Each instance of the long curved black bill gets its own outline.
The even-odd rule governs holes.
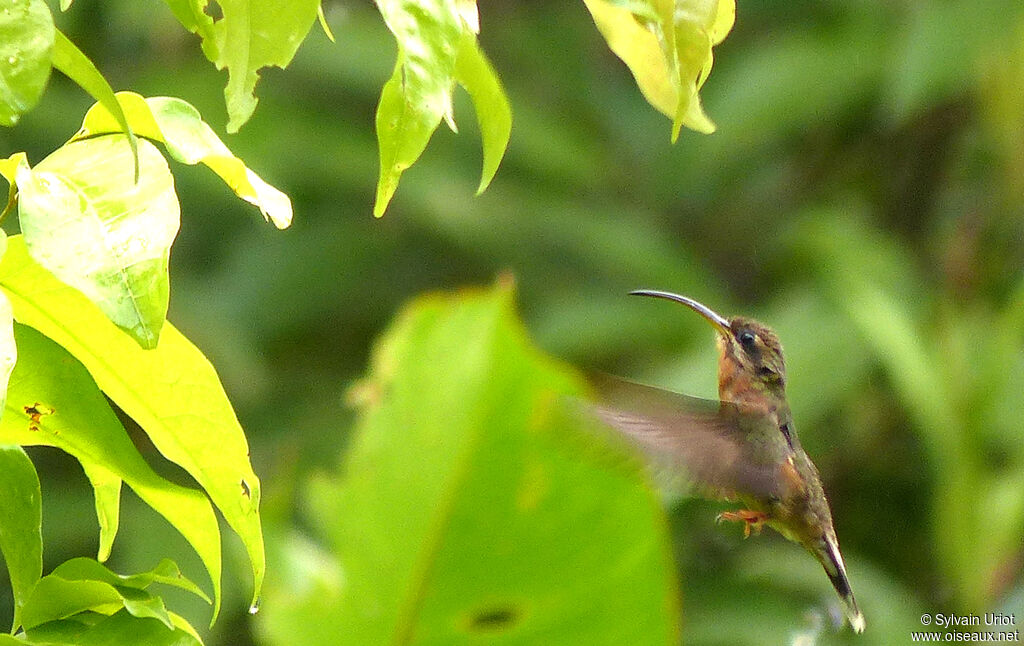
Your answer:
[[[646,296],[665,299],[684,304],[699,314],[707,320],[722,334],[728,334],[730,329],[730,325],[728,320],[701,303],[688,297],[664,291],[656,290],[642,290],[629,291],[630,295]]]

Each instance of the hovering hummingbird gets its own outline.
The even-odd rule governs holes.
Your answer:
[[[745,537],[767,525],[808,550],[820,561],[840,598],[852,629],[862,633],[866,624],[854,598],[837,541],[830,509],[817,469],[800,445],[785,394],[786,370],[781,346],[777,335],[768,327],[744,316],[727,319],[693,299],[664,291],[638,290],[629,294],[667,299],[686,305],[707,320],[717,331],[719,402],[700,400],[634,384],[616,388],[614,402],[595,405],[596,416],[651,455],[655,462],[672,462],[713,497],[740,501],[744,508],[720,514],[718,520],[743,522]]]

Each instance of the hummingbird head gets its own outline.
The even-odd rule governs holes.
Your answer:
[[[781,399],[785,397],[785,364],[781,345],[775,332],[766,326],[752,319],[738,316],[727,319],[704,305],[688,297],[656,290],[635,290],[629,294],[668,299],[686,305],[707,320],[718,332],[717,345],[719,353],[719,397],[726,401],[741,401],[770,394]]]

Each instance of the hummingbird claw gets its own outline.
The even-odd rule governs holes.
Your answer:
[[[769,517],[766,513],[758,511],[746,510],[738,510],[734,512],[722,512],[716,516],[716,523],[721,523],[722,521],[739,522],[744,522],[744,538],[748,538],[751,534],[751,530],[755,534],[759,534],[764,524],[768,521]]]

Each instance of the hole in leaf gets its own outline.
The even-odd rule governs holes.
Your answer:
[[[210,0],[206,5],[202,11],[212,18],[215,23],[223,18],[223,11],[217,0]]]
[[[509,606],[484,607],[473,613],[470,622],[470,629],[479,632],[496,632],[509,630],[520,620],[520,613],[515,607]]]

